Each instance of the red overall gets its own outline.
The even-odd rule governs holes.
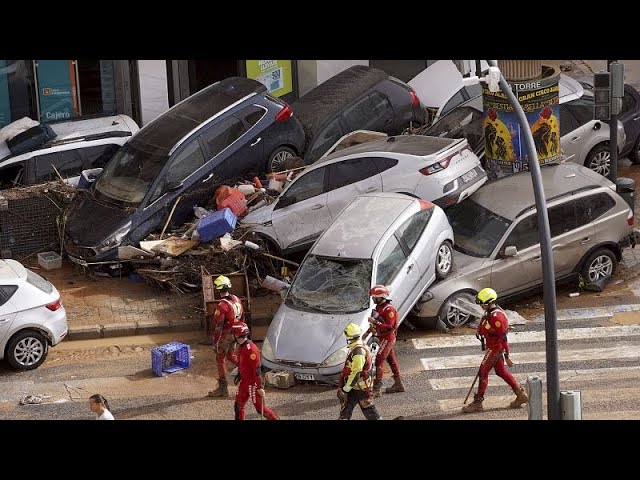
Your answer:
[[[228,359],[237,366],[238,360],[233,348],[234,336],[230,329],[234,322],[244,321],[244,313],[242,304],[239,298],[231,294],[222,298],[219,302],[214,314],[214,328],[213,343],[216,348],[216,357],[219,380],[226,381],[226,359]]]
[[[238,346],[238,369],[240,380],[237,390],[234,406],[236,420],[245,420],[245,407],[247,400],[251,400],[257,412],[262,414],[267,420],[279,420],[278,416],[265,404],[262,396],[258,395],[257,390],[262,389],[262,382],[260,368],[260,352],[258,348],[251,340],[247,339],[243,344]]]
[[[400,377],[400,372],[396,357],[394,346],[397,335],[397,330],[398,312],[389,300],[385,300],[376,306],[376,310],[378,314],[378,320],[383,323],[375,326],[376,334],[380,341],[380,346],[375,360],[376,366],[376,381],[382,381],[384,371],[383,367],[385,360],[389,363],[394,377]]]
[[[484,336],[486,340],[486,352],[479,369],[479,385],[477,396],[483,397],[488,385],[488,377],[491,370],[495,368],[495,373],[505,381],[514,391],[520,387],[517,381],[509,371],[505,368],[504,359],[502,353],[509,354],[509,346],[507,340],[508,324],[508,320],[504,312],[498,307],[494,307],[486,312],[481,319],[477,330],[479,334]]]

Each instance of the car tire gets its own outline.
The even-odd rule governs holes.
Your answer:
[[[466,324],[476,317],[457,308],[454,306],[460,302],[468,302],[475,305],[475,294],[470,291],[461,291],[450,296],[441,306],[437,317],[444,323],[447,328],[452,329]]]
[[[604,248],[599,248],[588,256],[582,265],[581,272],[582,277],[587,285],[603,279],[609,279],[615,273],[617,266],[617,259],[615,254],[610,249]]]
[[[290,158],[296,156],[296,152],[292,148],[284,146],[279,146],[270,154],[268,159],[267,166],[267,171],[271,173],[272,172],[278,172],[282,171],[286,169],[285,161]]]
[[[611,167],[611,157],[609,147],[604,144],[598,144],[588,154],[584,162],[584,166],[606,177],[610,173]]]
[[[629,158],[633,164],[640,164],[640,134],[637,139],[632,150],[629,154]]]
[[[36,368],[44,362],[48,353],[48,342],[42,334],[33,330],[24,330],[13,336],[7,345],[6,356],[8,362],[12,368],[19,370],[31,370]]]
[[[450,241],[446,240],[439,246],[436,255],[435,268],[436,278],[439,280],[446,278],[451,272],[453,268],[453,259],[452,246]]]

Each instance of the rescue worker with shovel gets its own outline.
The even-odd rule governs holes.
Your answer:
[[[241,300],[236,296],[231,294],[229,290],[232,286],[230,279],[226,276],[220,275],[214,281],[214,288],[220,292],[221,298],[215,310],[213,319],[214,325],[213,343],[216,356],[218,375],[218,385],[216,389],[208,392],[208,396],[213,397],[229,397],[228,384],[226,377],[226,360],[231,361],[234,365],[238,365],[238,360],[235,352],[234,338],[231,328],[234,323],[244,321],[244,311]]]
[[[371,384],[371,374],[372,360],[370,351],[362,340],[362,332],[358,324],[350,323],[344,329],[349,351],[338,383],[337,396],[341,403],[341,408],[338,420],[350,420],[355,406],[359,404],[363,414],[367,420],[377,420],[381,418],[377,411],[372,399]]]
[[[380,341],[380,347],[375,359],[376,369],[376,377],[373,386],[373,396],[376,398],[381,396],[381,388],[383,383],[384,367],[385,360],[388,362],[391,368],[394,380],[394,384],[390,387],[386,388],[385,393],[390,393],[405,392],[405,387],[401,377],[398,363],[396,357],[394,346],[396,341],[398,325],[398,313],[395,307],[391,303],[389,289],[383,285],[374,285],[370,290],[370,294],[376,307],[369,318],[370,328]]]
[[[509,345],[507,339],[507,334],[509,327],[507,318],[503,310],[495,304],[497,293],[492,288],[484,288],[476,295],[476,303],[481,305],[485,313],[482,317],[478,326],[477,335],[483,336],[486,342],[486,352],[482,361],[476,378],[479,378],[479,386],[472,403],[463,407],[462,412],[467,413],[483,411],[484,394],[488,385],[488,375],[492,369],[510,386],[516,395],[516,399],[510,403],[510,408],[518,408],[529,401],[524,390],[515,378],[505,367],[505,362],[510,367],[514,365],[509,356]],[[475,383],[475,378],[471,390]]]

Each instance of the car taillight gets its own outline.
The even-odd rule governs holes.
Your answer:
[[[51,311],[55,311],[62,307],[62,303],[60,299],[59,299],[54,302],[46,305],[44,306]]]
[[[438,162],[433,163],[433,164],[423,168],[418,171],[424,175],[430,175],[436,173],[445,169],[449,166],[452,156],[450,156]]]
[[[420,103],[420,101],[415,91],[414,91],[411,87],[409,91],[411,98],[411,102],[413,106],[418,106]]]
[[[627,223],[629,226],[633,226],[634,222],[633,214],[632,210],[629,210],[629,213],[627,219]]]
[[[275,118],[277,122],[283,121],[288,119],[293,115],[293,111],[289,104],[285,104],[285,107],[279,112]]]

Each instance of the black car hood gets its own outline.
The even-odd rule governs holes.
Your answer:
[[[65,231],[75,245],[91,247],[100,245],[105,240],[111,236],[113,232],[126,223],[131,220],[132,212],[110,205],[98,202],[88,194],[72,208],[68,218]]]

